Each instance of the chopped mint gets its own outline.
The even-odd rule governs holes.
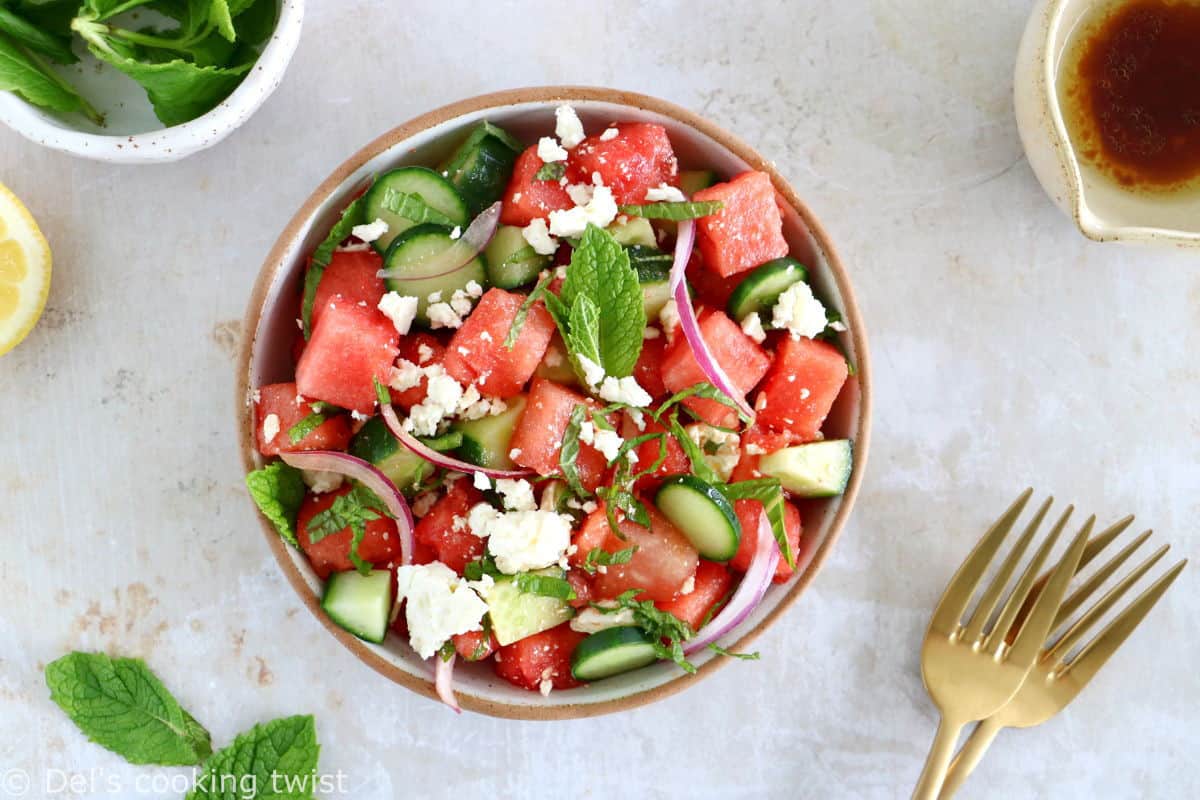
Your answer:
[[[389,187],[384,193],[382,205],[386,210],[417,224],[431,223],[451,228],[454,224],[453,220],[444,214],[430,206],[420,194],[403,192]]]
[[[349,492],[336,498],[330,507],[312,517],[307,526],[310,541],[314,543],[348,528],[353,532],[348,557],[361,574],[368,574],[373,566],[359,556],[358,549],[365,536],[365,527],[367,522],[380,519],[387,514],[386,507],[373,491],[357,483]]]
[[[577,595],[567,580],[553,576],[522,573],[514,577],[515,584],[521,592],[568,601],[576,599]]]
[[[588,553],[582,566],[584,570],[590,574],[594,574],[600,566],[604,567],[627,564],[638,548],[634,546],[613,552],[610,552],[598,547],[591,549]]]
[[[326,419],[324,414],[315,411],[307,415],[299,421],[288,430],[288,436],[292,444],[297,444],[304,440],[311,433],[325,423]]]
[[[619,212],[628,216],[677,221],[690,220],[708,216],[718,212],[724,207],[720,201],[704,201],[700,202],[682,201],[668,201],[637,205],[624,205],[620,206]]]
[[[773,478],[762,478],[715,486],[731,503],[744,499],[753,499],[762,503],[772,530],[772,535],[776,540],[785,561],[790,567],[795,568],[795,557],[786,536],[786,519],[784,495],[779,479]],[[742,535],[753,535],[753,531],[744,531]]]
[[[278,460],[246,475],[246,485],[254,501],[260,510],[275,527],[283,539],[293,546],[298,546],[296,535],[296,517],[306,491],[300,471]]]
[[[535,174],[535,180],[542,181],[558,181],[564,177],[566,169],[565,162],[552,162],[544,164]]]

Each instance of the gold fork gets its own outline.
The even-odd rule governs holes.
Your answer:
[[[1067,659],[1089,631],[1169,550],[1165,543],[1109,590],[1058,638],[1047,638],[1037,660],[1018,691],[1003,708],[980,722],[950,766],[940,797],[947,800],[962,786],[1000,730],[1005,727],[1030,727],[1046,721],[1071,702],[1122,644],[1166,591],[1188,562],[1181,560],[1146,589],[1071,660]],[[1100,568],[1063,602],[1049,631],[1056,631],[1099,590],[1151,535],[1146,530]],[[1080,570],[1130,524],[1134,517],[1126,517],[1089,541],[1078,566]],[[1005,635],[1011,639],[1021,624],[1022,615]]]
[[[1076,569],[1095,519],[1091,517],[1066,551],[1034,603],[1021,630],[1010,645],[1004,637],[1030,593],[1036,579],[1073,510],[1069,506],[1037,551],[1005,602],[994,626],[984,632],[1018,565],[1050,507],[1052,497],[1042,504],[985,590],[965,627],[961,621],[986,571],[1033,493],[1028,488],[985,534],[951,580],[931,618],[922,649],[922,676],[929,695],[941,713],[937,731],[913,796],[914,800],[934,800],[940,791],[961,730],[967,724],[993,715],[1015,694],[1032,667]]]

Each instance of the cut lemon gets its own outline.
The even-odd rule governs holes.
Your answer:
[[[48,295],[51,275],[51,255],[49,246],[28,209],[4,185],[0,183],[0,357],[22,341],[34,326],[41,315]]]

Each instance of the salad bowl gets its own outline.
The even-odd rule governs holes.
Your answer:
[[[293,216],[265,260],[249,301],[238,368],[236,415],[244,464],[248,472],[262,466],[253,396],[257,387],[291,379],[291,349],[296,339],[297,303],[309,253],[323,241],[345,207],[380,173],[397,166],[438,164],[447,158],[469,130],[487,121],[531,142],[553,127],[556,107],[571,105],[586,129],[600,131],[615,120],[662,125],[667,131],[681,165],[701,165],[726,176],[756,169],[770,179],[783,219],[782,231],[791,253],[810,269],[813,289],[841,312],[845,325],[839,343],[855,370],[831,408],[823,428],[827,438],[854,440],[854,463],[841,496],[800,501],[805,535],[795,576],[783,583],[772,583],[761,603],[721,642],[731,650],[744,650],[803,594],[830,553],[853,508],[866,463],[870,434],[870,367],[865,330],[846,269],[821,224],[774,165],[741,140],[694,113],[660,99],[611,89],[567,86],[518,89],[472,98],[429,112],[387,132],[352,155],[320,185]],[[540,694],[514,688],[481,664],[461,664],[455,676],[459,704],[470,711],[506,718],[548,720],[586,717],[630,709],[674,694],[713,673],[726,660],[708,649],[689,657],[698,670],[690,675],[671,662],[662,662],[570,689]],[[420,658],[401,637],[389,635],[380,645],[361,640],[332,621],[321,607],[322,582],[302,552],[287,545],[267,521],[261,520],[268,544],[298,596],[338,641],[371,668],[395,682],[435,699],[432,662]],[[783,657],[767,651],[762,658]]]

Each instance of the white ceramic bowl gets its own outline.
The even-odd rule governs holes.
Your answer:
[[[187,123],[165,128],[155,115],[141,85],[114,69],[96,70],[97,61],[85,50],[80,62],[66,69],[65,75],[106,115],[106,127],[98,127],[79,114],[57,115],[31,105],[13,93],[0,91],[0,121],[37,144],[86,158],[114,163],[137,164],[172,162],[216,144],[242,124],[263,104],[280,82],[299,42],[305,0],[281,0],[278,23],[257,61],[236,89],[211,111]]]
[[[1200,247],[1200,192],[1155,195],[1125,190],[1078,157],[1072,147],[1060,107],[1057,84],[1061,60],[1076,28],[1098,7],[1109,4],[1104,0],[1037,0],[1019,47],[1014,79],[1014,101],[1017,124],[1027,158],[1038,179],[1050,198],[1075,221],[1083,235],[1098,241],[1130,241]]]

